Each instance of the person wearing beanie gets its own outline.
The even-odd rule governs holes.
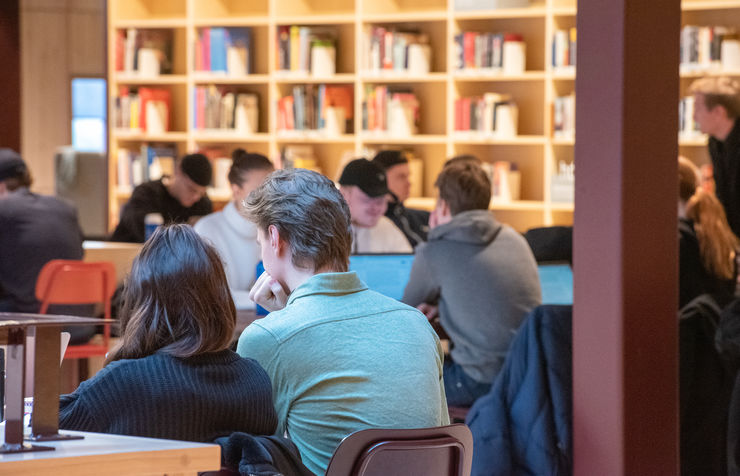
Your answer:
[[[68,203],[55,197],[36,194],[28,190],[33,181],[25,162],[18,153],[8,148],[0,148],[0,312],[18,312],[37,313],[41,305],[35,296],[35,285],[42,267],[48,262],[55,259],[81,260],[83,255],[82,243],[83,239],[76,208]],[[64,329],[72,332],[72,344],[85,343],[95,332],[95,326]],[[53,306],[49,313],[73,313],[68,307]],[[85,313],[88,309],[75,307],[75,315]]]
[[[256,153],[249,153],[240,148],[232,152],[232,163],[228,176],[234,198],[221,211],[210,214],[197,222],[194,227],[195,231],[210,242],[217,250],[221,258],[235,305],[237,309],[254,309],[254,303],[249,297],[249,292],[256,279],[256,268],[260,258],[260,248],[257,242],[257,227],[241,214],[243,202],[251,192],[263,183],[265,179],[274,169],[273,164],[263,155]]]
[[[144,243],[145,239],[145,218],[147,214],[160,214],[164,224],[177,223],[194,223],[199,217],[210,214],[213,210],[212,203],[206,195],[206,187],[210,184],[212,177],[212,168],[209,160],[205,155],[196,153],[183,156],[178,162],[173,176],[165,176],[158,180],[145,182],[135,188],[128,203],[122,209],[119,222],[111,238],[111,241]]]
[[[413,251],[411,245],[399,228],[389,219],[385,215],[389,191],[384,171],[374,163],[363,158],[350,161],[345,167],[339,179],[340,191],[350,209],[351,221],[353,236],[352,253],[409,253]]]
[[[410,172],[408,159],[402,150],[382,150],[371,160],[385,171],[390,192],[387,210],[385,214],[404,234],[412,247],[416,247],[419,243],[426,241],[429,228],[429,212],[423,210],[409,209],[404,206],[404,201],[409,197],[411,185],[409,178]]]

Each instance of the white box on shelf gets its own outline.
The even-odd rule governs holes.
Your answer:
[[[426,44],[412,44],[408,46],[408,66],[407,70],[409,75],[416,75],[420,76],[428,74],[430,72],[431,52],[430,46]]]
[[[137,64],[139,76],[148,77],[155,77],[160,75],[160,65],[159,56],[160,52],[156,49],[152,48],[140,48],[138,52],[138,64]]]
[[[346,133],[346,124],[345,111],[343,107],[326,107],[325,127],[324,129],[327,136],[339,136]]]

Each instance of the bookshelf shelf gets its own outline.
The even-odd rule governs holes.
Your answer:
[[[354,24],[356,16],[353,14],[325,14],[327,15],[287,16],[278,16],[275,18],[275,22],[280,25],[331,25]]]
[[[574,146],[575,144],[575,140],[576,139],[572,138],[553,137],[551,140],[554,145],[565,146]]]
[[[695,1],[682,1],[681,7],[683,11],[692,11],[711,10],[734,9],[738,8],[738,2],[735,0],[703,0],[699,1],[693,0]]]
[[[554,30],[575,27],[576,6],[569,0],[533,0],[528,8],[456,10],[454,0],[108,0],[108,30],[109,104],[112,112],[116,106],[116,96],[148,88],[168,91],[171,99],[168,105],[170,133],[153,134],[109,126],[109,156],[110,224],[115,226],[121,205],[130,197],[131,187],[118,187],[118,158],[146,149],[169,148],[179,155],[200,150],[226,158],[236,146],[259,152],[275,160],[285,149],[311,149],[318,166],[329,178],[337,179],[343,160],[385,148],[402,148],[422,160],[422,197],[410,198],[406,206],[430,210],[435,204],[434,180],[446,159],[459,154],[474,154],[489,163],[505,160],[521,173],[520,200],[490,204],[501,219],[521,231],[531,227],[572,222],[572,205],[550,202],[550,177],[559,162],[573,163],[573,140],[553,138],[553,100],[574,92],[575,68],[554,70],[550,65]],[[527,47],[523,73],[505,75],[493,70],[457,70],[456,35],[463,33],[520,33]],[[130,29],[172,29],[172,74],[143,78],[134,73],[117,72],[116,41]],[[490,93],[507,97],[518,105],[517,135],[505,137],[456,132],[456,101],[483,97]],[[417,41],[431,49],[428,74],[411,74],[392,70],[369,71],[368,36],[384,30],[410,45]],[[285,62],[285,27],[309,27],[309,48],[314,48],[313,39],[335,44],[336,73],[327,77],[280,70],[281,60]],[[249,29],[248,68],[234,68],[231,73],[212,73],[201,70],[215,69],[203,38],[218,29]],[[287,119],[292,104],[327,93],[329,107],[345,108],[343,125],[341,112],[331,112],[341,122],[333,135],[321,130],[282,130],[299,124]],[[418,121],[408,129],[418,131],[412,135],[362,130],[366,127],[387,128],[390,121],[367,123],[367,103],[378,99],[401,102],[403,108],[418,101]],[[221,113],[216,117],[204,107],[224,107],[232,102],[232,97],[252,114],[256,107],[259,116],[246,119],[257,123],[245,128],[258,133],[237,133]],[[317,114],[308,102],[303,102],[303,126],[315,127],[327,118]],[[684,3],[715,9],[729,2],[707,0]],[[230,200],[228,191],[208,190],[214,203]],[[219,125],[225,129],[205,129],[201,121],[205,114],[210,126]],[[704,141],[696,140],[686,150],[696,150]],[[233,45],[230,30],[225,48]]]
[[[504,9],[484,10],[458,11],[454,13],[454,19],[457,20],[494,19],[507,19],[526,18],[545,17],[547,13],[547,9],[542,6],[534,6],[527,8],[516,8]]]
[[[328,83],[332,84],[351,83],[355,82],[355,74],[342,74],[342,73],[331,76],[313,76],[309,74],[300,74],[279,72],[274,75],[275,82],[279,84],[311,84]]]
[[[365,83],[376,83],[380,84],[385,83],[420,83],[443,82],[447,81],[447,75],[444,73],[429,73],[423,76],[419,76],[393,72],[385,73],[363,72],[361,75],[361,81]]]
[[[698,137],[696,138],[679,138],[679,146],[688,147],[707,147],[707,137]]]
[[[419,134],[399,137],[386,134],[380,134],[369,132],[363,132],[360,137],[361,138],[361,142],[369,144],[391,144],[395,145],[414,144],[445,144],[447,141],[447,137],[443,135]]]
[[[460,144],[477,144],[484,145],[488,144],[493,145],[544,145],[547,141],[544,136],[525,136],[523,135],[511,137],[494,137],[482,136],[475,133],[459,132],[455,132],[453,136],[454,142]]]
[[[192,75],[193,82],[197,84],[259,84],[268,83],[270,79],[270,76],[265,74],[253,74],[241,76],[231,76],[224,74],[213,74],[197,72]]]
[[[680,76],[682,78],[689,78],[693,79],[702,77],[707,76],[731,76],[735,77],[740,76],[740,69],[731,69],[733,70],[725,69],[712,69],[708,70],[694,70],[686,71],[688,70],[681,71]]]
[[[337,136],[330,136],[318,131],[310,131],[306,132],[302,131],[277,131],[276,137],[277,142],[286,143],[306,143],[349,144],[354,143],[354,135],[348,134]]]
[[[185,84],[187,81],[187,75],[170,75],[148,76],[142,76],[134,74],[118,74],[114,77],[117,84],[140,85],[164,85]]]
[[[247,135],[235,131],[221,130],[206,130],[204,131],[198,130],[191,133],[196,142],[204,143],[209,142],[221,143],[228,142],[242,142],[246,143],[253,142],[268,142],[270,139],[270,135],[266,133],[247,134]]]
[[[128,20],[117,20],[112,23],[113,27],[118,29],[121,28],[174,28],[185,27],[188,21],[184,18],[156,18],[154,19]]]
[[[122,129],[116,129],[113,134],[113,138],[119,141],[155,142],[177,142],[181,141],[183,142],[188,140],[188,134],[185,132],[167,132],[159,134],[152,134]]]
[[[400,12],[362,15],[362,23],[384,23],[407,22],[436,21],[443,21],[447,19],[447,12],[443,10],[437,11],[431,10],[433,11],[407,12]]]
[[[267,26],[270,24],[270,20],[269,16],[248,16],[244,17],[234,16],[228,17],[202,18],[195,18],[192,24],[196,27],[202,27],[219,26],[226,27],[249,26]]]
[[[501,73],[481,71],[464,71],[456,71],[453,75],[454,80],[460,82],[477,82],[475,81],[489,82],[493,81],[500,82],[541,81],[546,78],[546,73],[543,71],[525,71],[524,73],[516,75],[510,75]]]

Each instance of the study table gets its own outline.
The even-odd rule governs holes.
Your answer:
[[[220,446],[213,444],[209,444],[85,432],[63,431],[63,434],[85,437],[82,439],[44,442],[45,446],[53,447],[55,451],[7,454],[0,455],[0,474],[19,476],[53,475],[57,476],[150,475],[194,475],[201,471],[218,471],[220,467]],[[4,425],[0,425],[0,436],[4,438]]]

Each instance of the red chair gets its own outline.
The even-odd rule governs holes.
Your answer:
[[[468,476],[471,472],[473,445],[472,435],[468,427],[462,424],[454,424],[448,426],[418,429],[370,429],[358,431],[344,438],[334,453],[326,471],[326,476],[391,476],[395,475],[456,476]]]
[[[111,319],[111,298],[116,288],[116,277],[114,264],[107,262],[87,262],[72,260],[52,260],[43,267],[37,279],[35,293],[41,304],[39,314],[46,314],[50,304],[66,304],[64,305],[102,303],[104,307],[104,318]],[[110,335],[110,324],[103,324],[103,344],[93,344],[71,345],[66,348],[65,359],[86,359],[93,356],[105,356],[109,349]]]

